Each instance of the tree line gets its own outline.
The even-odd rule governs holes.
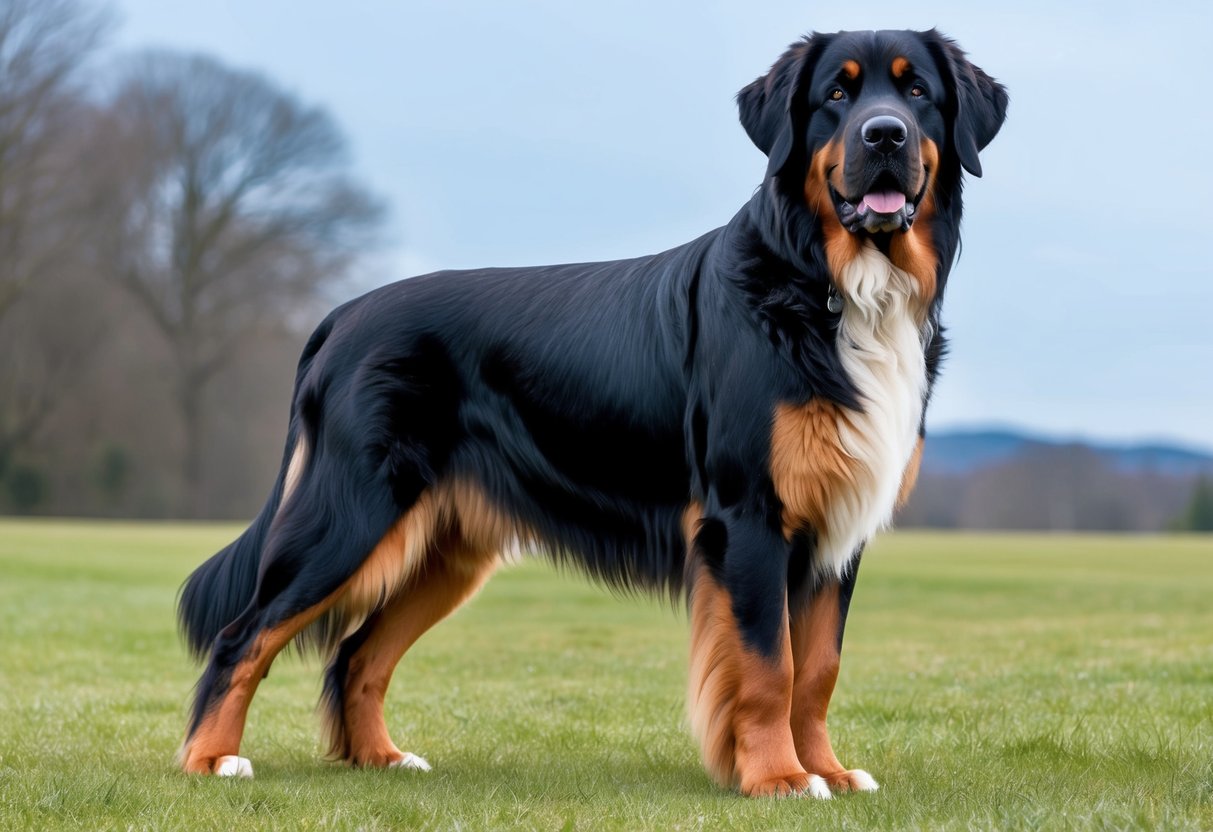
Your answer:
[[[897,516],[897,525],[936,528],[1126,532],[1213,531],[1213,480],[1203,475],[1180,475],[1158,470],[1123,470],[1111,464],[1093,448],[1079,444],[1034,446],[1004,461],[961,473],[923,470],[913,494]]]
[[[383,205],[353,176],[345,139],[331,117],[256,73],[227,66],[212,57],[161,50],[116,56],[106,46],[113,28],[107,8],[77,0],[0,0],[0,510],[27,513],[207,517],[246,516],[259,501],[279,460],[294,360],[307,333],[375,247]]]

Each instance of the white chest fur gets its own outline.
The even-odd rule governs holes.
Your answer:
[[[915,318],[917,280],[894,264],[869,241],[836,279],[845,302],[836,341],[843,367],[859,393],[863,410],[837,409],[838,438],[853,476],[832,491],[825,509],[825,529],[818,529],[817,569],[842,576],[857,549],[891,519],[904,472],[915,448],[926,386],[923,328]]]

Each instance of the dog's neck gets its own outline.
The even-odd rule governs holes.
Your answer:
[[[818,217],[797,201],[798,195],[786,193],[776,179],[769,179],[756,192],[740,215],[770,253],[815,299],[823,310],[829,308],[834,315],[841,311],[837,299],[831,303],[830,292],[835,287],[845,304],[849,291],[840,283],[854,261],[878,255],[912,278],[917,287],[911,303],[914,316],[920,325],[926,325],[945,276],[940,266],[950,262],[950,252],[937,253],[931,231],[932,223],[939,220],[933,194],[927,197],[913,226],[906,231],[874,235],[856,235],[844,230],[834,215]]]

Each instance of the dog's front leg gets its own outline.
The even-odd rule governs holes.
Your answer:
[[[693,536],[689,567],[691,620],[690,707],[692,727],[699,740],[706,768],[718,782],[752,796],[808,793],[828,798],[830,792],[821,778],[808,774],[798,758],[791,728],[794,667],[787,604],[788,548],[778,527],[767,522],[768,512],[733,508],[712,513],[687,528]]]
[[[879,786],[865,770],[844,768],[833,751],[826,723],[826,714],[839,672],[842,636],[859,563],[856,557],[842,580],[830,579],[816,588],[811,597],[793,605],[790,617],[791,649],[794,672],[791,723],[799,761],[807,771],[824,779],[829,787],[836,791],[875,791]]]

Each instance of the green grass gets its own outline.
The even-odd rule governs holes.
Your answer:
[[[1213,538],[1183,538],[902,534],[886,536],[865,557],[830,722],[843,762],[870,770],[882,784],[880,792],[830,800],[744,801],[709,784],[684,725],[686,617],[655,601],[617,598],[538,562],[505,570],[473,602],[422,640],[403,662],[389,696],[388,717],[397,741],[435,764],[433,774],[349,770],[321,761],[314,707],[320,674],[316,660],[280,659],[253,705],[242,751],[254,761],[258,779],[240,782],[184,777],[173,764],[195,675],[174,632],[173,596],[188,571],[237,532],[234,527],[0,521],[0,828],[7,829],[979,829],[1213,829]]]

